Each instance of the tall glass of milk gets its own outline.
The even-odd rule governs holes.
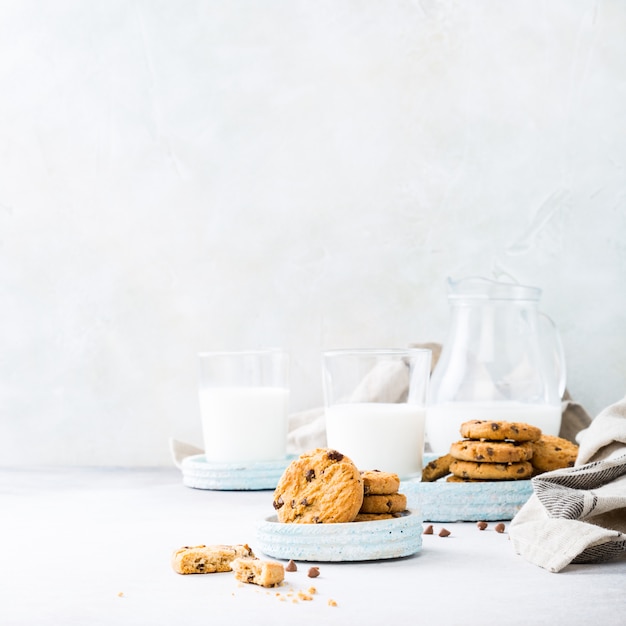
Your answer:
[[[286,458],[287,422],[289,391],[289,358],[286,352],[276,349],[266,350],[207,352],[199,352],[199,400],[206,460],[213,462],[260,462],[278,460]]]
[[[425,349],[362,349],[358,350],[331,350],[323,354],[323,380],[327,444],[352,459],[359,469],[395,472],[403,479],[419,476],[422,470],[425,422],[425,409],[432,351]]]

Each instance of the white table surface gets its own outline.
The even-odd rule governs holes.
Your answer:
[[[56,626],[112,624],[172,625],[243,624],[329,625],[406,623],[443,625],[596,624],[605,626],[626,624],[626,558],[609,564],[571,566],[557,575],[535,567],[516,555],[506,533],[498,534],[492,521],[486,531],[479,531],[474,523],[435,524],[435,535],[423,537],[423,550],[413,557],[380,562],[319,564],[320,576],[314,580],[306,576],[310,564],[300,563],[298,572],[286,574],[286,585],[274,591],[236,582],[232,573],[182,576],[172,572],[169,555],[184,544],[248,543],[255,549],[255,522],[273,513],[271,491],[245,492],[202,491],[184,487],[179,470],[32,469],[4,469],[0,471],[1,534],[0,625],[7,626],[52,624]],[[317,590],[312,601],[280,601],[277,595],[313,587]],[[436,533],[445,526],[452,534],[444,539]],[[335,599],[337,607],[328,606],[328,599]]]

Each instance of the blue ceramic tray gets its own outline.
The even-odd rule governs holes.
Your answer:
[[[397,558],[413,555],[421,550],[422,542],[422,519],[418,512],[408,511],[403,515],[393,519],[374,521],[344,523],[312,524],[280,523],[275,515],[265,519],[257,525],[257,547],[265,554],[274,558],[301,561],[334,562],[364,561]]]

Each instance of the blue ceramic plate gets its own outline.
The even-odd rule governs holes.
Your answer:
[[[365,561],[396,558],[410,556],[420,551],[422,543],[422,518],[416,511],[407,511],[402,516],[387,520],[328,524],[300,524],[279,522],[276,516],[268,517],[257,525],[257,546],[264,554],[278,559],[325,562]]]

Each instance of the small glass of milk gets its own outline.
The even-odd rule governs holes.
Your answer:
[[[350,457],[360,470],[377,470],[396,473],[403,479],[420,476],[422,469],[424,444],[425,408],[430,371],[431,351],[426,349],[360,349],[326,351],[323,355],[323,376],[327,445]]]
[[[262,462],[280,460],[286,458],[287,423],[289,392],[289,358],[287,352],[277,349],[265,350],[206,352],[199,353],[199,400],[206,460],[212,462]]]

